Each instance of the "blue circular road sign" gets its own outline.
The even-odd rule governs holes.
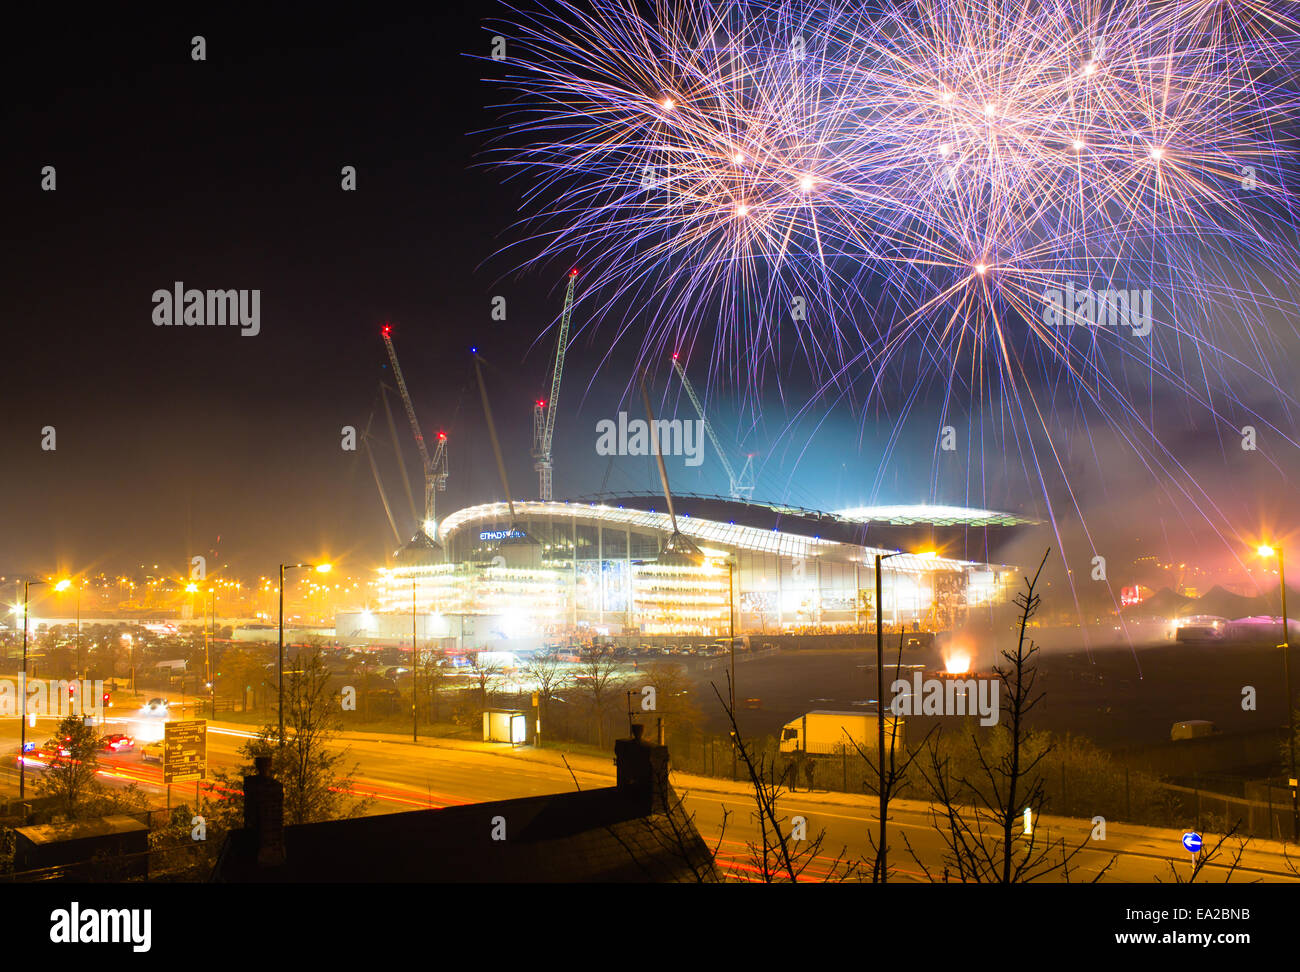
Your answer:
[[[1194,832],[1188,832],[1183,835],[1182,842],[1186,850],[1193,854],[1197,853],[1201,850],[1203,842],[1201,835]]]

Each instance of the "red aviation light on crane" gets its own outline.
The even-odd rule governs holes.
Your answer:
[[[386,338],[391,336],[391,332],[392,328],[388,323],[384,323],[386,324],[381,328],[381,332],[382,336]]]
[[[437,432],[437,437],[439,441],[446,441],[447,437],[446,433],[442,431]]]
[[[579,272],[578,268],[574,267],[569,272],[569,277],[576,277]]]
[[[546,402],[543,400],[537,400],[536,405],[543,408],[546,406]]]
[[[677,354],[679,353],[674,352],[672,356],[672,360],[674,361],[678,360],[679,355]]]

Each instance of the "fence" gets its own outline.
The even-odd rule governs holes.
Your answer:
[[[1260,800],[1203,790],[1199,788],[1162,783],[1160,787],[1169,794],[1188,822],[1199,831],[1202,827],[1217,832],[1226,832],[1235,826],[1239,835],[1286,841],[1292,837],[1293,813],[1290,789],[1268,783],[1250,784],[1250,789],[1263,789],[1265,799]]]
[[[1046,813],[1087,818],[1097,816],[1155,826],[1184,826],[1196,820],[1233,823],[1240,816],[1242,833],[1267,837],[1271,818],[1273,836],[1290,835],[1290,799],[1281,791],[1253,800],[1165,784],[1151,775],[1110,761],[1103,752],[1083,748],[1076,742],[1066,742],[1037,767],[1031,776],[1041,782]],[[745,740],[753,761],[768,778],[796,790],[814,789],[876,796],[879,782],[873,747],[863,754],[850,744],[830,754],[813,754],[797,763],[794,753],[781,753],[775,736]],[[674,769],[690,774],[733,779],[733,750],[729,735],[669,731],[667,741]],[[982,801],[966,780],[986,785],[972,751],[957,749],[947,750],[941,764],[945,786],[958,804],[973,805]],[[936,795],[925,777],[937,770],[923,755],[894,790],[893,797],[931,801]],[[734,779],[748,780],[748,771],[738,757],[734,762]],[[910,754],[900,747],[894,758],[900,769]],[[1023,787],[1033,782],[1026,776]]]
[[[876,771],[853,746],[839,747],[835,753],[815,754],[801,766],[797,780],[793,777],[794,753],[781,753],[775,737],[768,736],[744,741],[756,768],[761,767],[768,778],[800,790],[808,787],[807,766],[812,765],[812,784],[816,789],[855,793],[875,793]],[[730,735],[720,734],[674,732],[669,730],[666,741],[674,769],[693,774],[728,779],[734,777],[739,780],[748,780],[748,769],[734,752]]]
[[[132,854],[124,854],[18,872],[0,873],[0,884],[58,882],[97,883],[101,882],[118,883],[133,880],[165,880],[188,881],[205,880],[212,869],[218,847],[203,841],[163,848],[156,848]]]

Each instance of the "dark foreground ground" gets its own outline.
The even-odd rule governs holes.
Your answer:
[[[1286,719],[1282,653],[1275,648],[1216,645],[1164,645],[1143,648],[1115,648],[1055,653],[1045,648],[1037,657],[1039,676],[1036,688],[1045,694],[1029,719],[1034,728],[1085,735],[1106,749],[1168,741],[1173,722],[1192,719],[1212,720],[1225,733],[1285,725]],[[776,733],[784,723],[811,709],[874,711],[876,679],[873,644],[860,650],[788,650],[738,661],[736,698],[759,698],[761,709],[740,711],[740,726],[747,735]],[[711,731],[725,731],[725,717],[709,685],[711,680],[726,695],[726,662],[688,662],[688,669],[697,686],[696,698]],[[941,664],[937,651],[905,652],[902,663],[933,669]],[[1243,688],[1253,686],[1257,695],[1255,711],[1242,709]],[[989,670],[996,652],[991,646],[980,646],[980,669]],[[887,699],[894,666],[887,663],[885,683]],[[915,719],[916,729],[923,734],[932,720]],[[911,668],[901,674],[910,679]]]

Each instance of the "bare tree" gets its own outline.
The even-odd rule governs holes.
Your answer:
[[[934,825],[946,845],[944,877],[952,870],[961,882],[1025,883],[1063,869],[1068,876],[1071,861],[1087,846],[1088,839],[1068,851],[1044,840],[1040,828],[1023,827],[1024,811],[1041,813],[1046,802],[1040,766],[1054,747],[1042,737],[1030,738],[1026,717],[1044,696],[1034,691],[1036,668],[1032,661],[1038,650],[1026,631],[1041,602],[1036,588],[1050,548],[1032,578],[1025,578],[1026,590],[1015,599],[1020,611],[1018,639],[1015,649],[1000,652],[1005,664],[993,667],[1000,687],[1000,720],[987,737],[982,738],[973,726],[967,726],[977,768],[969,776],[963,772],[953,779],[948,755],[942,753],[939,733],[933,737],[917,765],[933,797],[931,812]],[[933,875],[907,843],[909,854],[933,881]]]
[[[570,681],[570,674],[567,668],[561,664],[554,652],[536,654],[523,670],[524,675],[535,684],[538,697],[538,718],[542,726],[548,726],[551,701],[559,690]]]
[[[874,883],[887,883],[889,875],[887,855],[889,847],[886,837],[890,801],[894,793],[906,783],[908,771],[915,756],[925,749],[933,730],[910,752],[898,753],[897,746],[899,721],[895,721],[894,730],[889,733],[889,744],[887,754],[878,754],[873,758],[873,750],[868,750],[845,731],[846,736],[863,759],[879,787],[881,776],[879,759],[884,761],[883,787],[879,795],[880,839],[873,832],[868,835],[874,854],[872,869],[872,879]],[[904,633],[900,630],[898,656],[895,668],[895,681],[899,674],[904,643]],[[885,705],[882,699],[877,701],[878,706]]]
[[[783,813],[778,804],[786,792],[782,779],[778,778],[773,760],[763,755],[756,755],[746,743],[736,722],[735,713],[715,684],[711,686],[727,716],[739,759],[745,767],[753,790],[756,808],[753,817],[759,828],[759,840],[747,842],[751,863],[766,884],[784,880],[797,884],[811,864],[819,858],[827,835],[824,828],[809,838],[799,839],[796,830],[796,821]],[[818,876],[823,880],[834,881],[848,880],[858,875],[859,865],[849,860],[845,846],[827,866],[827,874]]]
[[[602,749],[605,745],[605,721],[611,706],[623,690],[623,680],[616,660],[596,648],[585,653],[573,680],[586,700],[589,713],[595,721],[597,744]]]
[[[417,686],[420,697],[417,701],[421,712],[426,712],[432,722],[437,722],[439,700],[447,682],[447,671],[438,663],[446,656],[439,650],[421,650],[417,654],[417,667],[414,673]]]
[[[686,673],[684,666],[666,661],[657,661],[646,666],[640,673],[646,683],[655,689],[655,714],[664,719],[669,726],[689,732],[697,729],[702,719],[702,713],[692,700],[691,689],[693,684]]]
[[[1227,864],[1227,872],[1224,878],[1224,883],[1230,883],[1250,842],[1249,838],[1238,837],[1238,824],[1234,824],[1226,833],[1219,837],[1213,846],[1197,853],[1191,860],[1192,868],[1185,879],[1172,861],[1168,862],[1172,882],[1178,884],[1194,884],[1202,875],[1206,867],[1214,863],[1224,852],[1224,844],[1230,841],[1235,845],[1230,849],[1231,857]],[[1164,883],[1157,876],[1156,883]],[[1287,865],[1291,863],[1287,857]]]
[[[484,653],[480,651],[471,654],[469,667],[472,678],[477,682],[479,694],[480,710],[486,710],[489,706],[490,697],[502,673],[501,663],[486,660],[482,657]]]
[[[286,823],[299,824],[359,815],[367,809],[369,801],[354,799],[353,778],[359,768],[357,764],[345,769],[348,751],[334,749],[333,742],[342,725],[340,699],[330,686],[330,676],[318,648],[299,652],[293,669],[285,672],[285,741],[280,745],[278,726],[264,726],[258,738],[249,742],[242,751],[247,760],[246,775],[251,774],[254,757],[261,755],[272,755],[274,773],[284,786],[284,812]]]

